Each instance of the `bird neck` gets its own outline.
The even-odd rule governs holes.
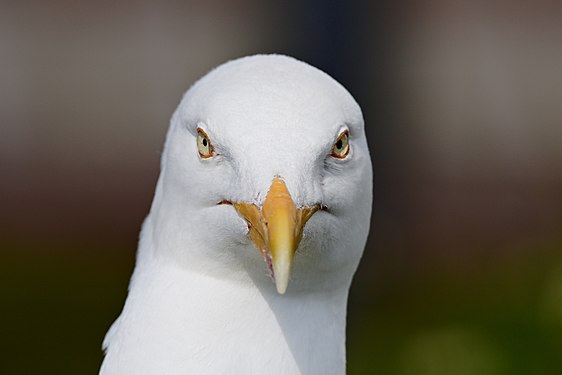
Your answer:
[[[333,293],[311,294],[292,294],[280,295],[262,291],[257,285],[234,284],[162,262],[151,262],[136,268],[124,310],[117,324],[118,331],[110,341],[105,362],[113,362],[126,367],[129,373],[139,365],[134,362],[143,357],[142,371],[146,372],[147,366],[154,367],[155,373],[161,373],[163,366],[171,373],[176,373],[177,369],[191,373],[345,373],[345,321],[347,297],[347,288]],[[117,354],[112,353],[112,347],[118,347]]]

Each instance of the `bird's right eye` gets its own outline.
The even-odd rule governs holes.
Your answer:
[[[202,129],[198,128],[197,131],[197,146],[200,158],[209,158],[213,156],[214,152],[214,148],[211,143],[209,138],[205,132]]]

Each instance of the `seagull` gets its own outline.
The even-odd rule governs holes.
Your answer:
[[[103,343],[105,355],[99,374],[345,374],[345,331],[348,290],[364,249],[369,230],[372,200],[372,169],[361,109],[349,92],[326,73],[294,58],[281,55],[255,55],[230,61],[216,68],[198,81],[186,92],[171,119],[161,159],[161,170],[150,211],[142,226],[135,266],[122,312],[107,333]]]

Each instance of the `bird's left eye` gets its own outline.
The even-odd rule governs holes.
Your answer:
[[[213,156],[214,152],[214,148],[211,143],[209,138],[205,132],[202,129],[198,128],[197,131],[197,146],[199,154],[201,158],[208,158]]]
[[[347,157],[350,148],[349,143],[349,134],[348,130],[345,130],[345,131],[341,133],[334,144],[332,149],[331,156],[342,159]]]

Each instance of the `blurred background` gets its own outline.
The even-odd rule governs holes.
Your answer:
[[[375,199],[371,236],[350,295],[347,349],[349,374],[445,375],[562,374],[562,7],[557,1],[452,1],[355,2],[313,0],[285,2],[197,0],[176,2],[120,1],[82,2],[56,0],[0,3],[0,342],[1,374],[96,374],[102,359],[101,342],[107,329],[120,312],[133,266],[139,228],[149,208],[159,171],[159,159],[168,122],[184,91],[198,78],[223,61],[254,53],[286,53],[325,70],[347,87],[363,108],[375,170]]]

